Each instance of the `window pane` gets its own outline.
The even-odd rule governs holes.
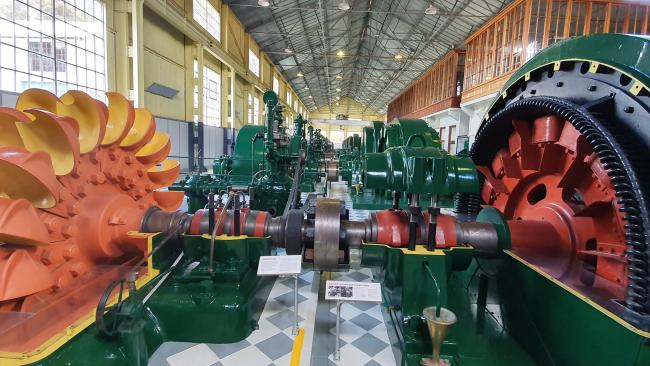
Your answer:
[[[3,5],[0,10],[0,60],[3,67],[1,89],[19,92],[31,87],[38,87],[50,90],[60,95],[71,89],[85,90],[104,100],[105,81],[104,48],[104,21],[103,2],[98,0],[29,0],[29,6],[19,0],[3,0]]]
[[[211,69],[206,66],[204,66],[203,74],[204,72],[203,109],[203,122],[207,125],[220,126],[221,116],[220,100],[221,86],[220,74]]]
[[[249,48],[249,69],[255,76],[259,76],[259,59],[257,55],[251,50]]]
[[[592,3],[592,11],[591,16],[590,29],[589,34],[599,33],[603,33],[605,24],[605,16],[607,4],[603,3]]]
[[[0,89],[5,90],[14,90],[15,88],[15,71],[3,68],[1,69],[0,70]]]

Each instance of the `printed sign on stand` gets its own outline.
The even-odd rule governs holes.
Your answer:
[[[381,288],[380,283],[366,282],[334,281],[326,281],[325,300],[333,300],[337,302],[336,311],[336,330],[335,349],[333,357],[335,361],[340,361],[340,323],[341,305],[345,302],[359,301],[362,302],[382,302]]]
[[[260,259],[257,274],[258,276],[289,275],[299,275],[302,270],[302,255],[279,255],[277,256],[261,256]]]
[[[325,300],[353,301],[380,302],[382,301],[381,294],[381,287],[379,283],[365,282],[333,281],[326,281],[326,292]]]
[[[302,255],[279,255],[277,256],[261,256],[259,262],[257,274],[259,276],[283,276],[292,277],[294,281],[294,323],[292,331],[293,336],[298,334],[298,290],[298,277],[301,273],[302,269]]]

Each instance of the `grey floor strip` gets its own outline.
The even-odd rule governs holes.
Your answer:
[[[388,335],[395,359],[395,365],[401,365],[402,357],[400,343],[398,336],[396,332],[395,325],[393,322],[389,313],[391,310],[382,304],[381,311],[387,331]]]
[[[325,282],[332,277],[332,273],[328,272],[322,272],[318,282],[314,280],[314,285],[319,286],[318,293],[318,302],[315,317],[315,324],[311,358],[311,366],[328,366],[332,364],[327,357],[334,351],[335,345],[335,339],[330,332],[330,329],[335,326],[335,316],[329,311],[332,307],[331,302],[325,300]]]

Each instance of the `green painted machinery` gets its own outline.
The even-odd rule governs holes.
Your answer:
[[[320,129],[315,129],[310,124],[307,128],[308,136],[305,161],[300,190],[303,192],[315,192],[318,183],[322,182],[325,175],[325,169],[327,162],[326,154],[331,150],[331,142],[324,136],[323,136]]]
[[[357,133],[352,135],[343,140],[342,147],[338,152],[339,168],[339,172],[343,180],[346,181],[349,187],[360,183],[360,178],[362,150],[362,145],[361,138]]]
[[[256,270],[260,255],[273,255],[271,239],[267,237],[231,236],[218,236],[212,244],[210,235],[184,235],[176,239],[176,243],[169,243],[164,234],[157,234],[151,238],[154,251],[149,270],[158,274],[142,286],[138,286],[138,273],[129,271],[121,280],[115,281],[106,289],[97,309],[97,321],[51,355],[33,365],[50,365],[145,366],[153,353],[163,342],[232,343],[243,340],[258,327],[257,322],[273,284],[273,278],[257,276]]]
[[[431,338],[422,310],[437,305],[455,312],[457,319],[442,345],[442,357],[454,365],[646,365],[650,363],[650,253],[647,176],[645,157],[650,149],[650,59],[646,51],[650,45],[649,38],[614,34],[601,34],[561,41],[540,52],[513,75],[492,103],[468,153],[479,173],[477,185],[481,194],[459,194],[456,220],[438,216],[436,237],[444,237],[447,244],[455,240],[459,244],[453,247],[435,246],[435,251],[416,244],[412,251],[401,246],[366,243],[362,245],[363,264],[373,266],[375,277],[382,282],[385,296],[403,351],[403,365],[419,365],[422,358],[431,356]],[[410,154],[400,151],[400,159]],[[422,174],[419,183],[429,178]],[[383,162],[379,171],[386,170]]]
[[[385,123],[380,121],[373,121],[372,126],[364,127],[363,132],[363,154],[382,152],[385,148]]]
[[[352,207],[360,209],[381,209],[409,204],[407,193],[418,193],[418,205],[428,202],[434,194],[437,206],[450,208],[453,204],[453,196],[459,192],[467,192],[477,187],[477,183],[473,163],[467,158],[452,156],[442,150],[437,132],[428,126],[424,120],[397,119],[386,125],[375,122],[372,127],[364,128],[364,152],[358,174],[359,180],[355,185]],[[457,176],[458,180],[452,179],[446,180],[448,174]]]
[[[213,161],[213,175],[197,173],[187,176],[172,186],[169,190],[181,190],[185,192],[190,213],[207,206],[209,194],[219,195],[231,189],[246,191],[252,197],[251,208],[256,209],[266,209],[274,215],[283,211],[289,197],[294,175],[300,170],[307,145],[304,129],[306,123],[300,114],[295,120],[293,134],[289,134],[284,122],[282,106],[278,104],[277,96],[272,91],[265,93],[264,100],[267,108],[265,126],[247,125],[242,127],[237,135],[233,156],[225,155]],[[316,176],[307,174],[310,180],[318,179],[318,170]],[[313,188],[313,184],[306,184],[303,188]]]
[[[442,196],[450,197],[460,192],[476,192],[478,188],[478,179],[473,161],[466,157],[453,156],[436,147],[414,147],[417,137],[411,137],[405,146],[387,148],[383,153],[370,153],[365,156],[365,172],[364,188],[382,191],[401,192],[429,197],[435,196],[436,204]]]
[[[251,192],[251,209],[267,210],[273,216],[283,212],[289,200],[292,183],[296,182],[295,192],[299,187],[302,166],[305,158],[303,138],[303,119],[300,115],[295,123],[299,126],[294,130],[295,139],[289,139],[283,124],[282,106],[278,102],[277,95],[272,91],[267,91],[263,97],[266,108],[266,117],[264,129],[264,156],[262,169],[255,172],[249,185],[249,192]]]

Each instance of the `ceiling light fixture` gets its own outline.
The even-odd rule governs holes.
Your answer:
[[[305,75],[301,72],[298,72],[297,75],[298,77],[302,77]]]
[[[342,90],[340,88],[336,88],[336,91],[339,92]]]
[[[311,95],[309,95],[308,98],[310,98],[310,99],[314,97]]]
[[[338,9],[344,11],[346,11],[350,9],[350,5],[346,0],[342,0],[338,5]]]
[[[403,59],[403,57],[400,53],[397,53],[397,55],[396,53],[394,57],[396,61],[397,59],[398,61]]]
[[[289,48],[285,48],[285,53],[289,53],[290,54],[294,52]]]
[[[258,5],[264,7],[269,7],[270,5],[270,1],[266,0],[258,0]]]
[[[336,75],[336,79],[342,79],[342,76],[340,75]]]
[[[337,101],[336,106],[339,106],[339,103]]]
[[[335,54],[339,57],[343,57],[345,56],[345,52],[342,50],[340,50]]]
[[[425,9],[424,13],[427,15],[436,15],[438,12],[438,8],[432,3]]]

